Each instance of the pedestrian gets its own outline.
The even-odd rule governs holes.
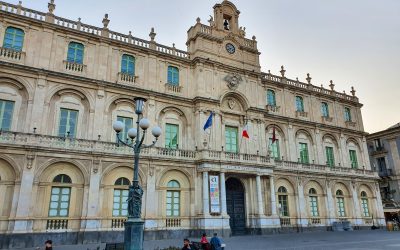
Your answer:
[[[214,235],[210,241],[211,246],[211,250],[222,250],[221,245],[222,244],[220,239],[218,238],[217,233],[214,233]]]
[[[193,249],[191,245],[189,240],[188,239],[184,239],[184,245],[182,249],[183,250],[189,250]]]
[[[47,240],[45,243],[45,250],[52,250],[53,249],[52,246],[52,240]]]
[[[209,243],[206,236],[207,236],[204,232],[201,238],[201,241],[200,242],[203,250],[209,250]]]

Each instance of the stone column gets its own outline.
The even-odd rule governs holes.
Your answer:
[[[271,199],[271,214],[273,217],[277,217],[277,213],[276,198],[275,194],[274,177],[272,176],[270,176],[270,183]]]
[[[258,214],[261,215],[259,216],[264,215],[264,211],[262,195],[261,182],[261,180],[260,175],[257,175],[256,178],[256,190],[257,194],[258,210]]]
[[[92,170],[90,177],[89,187],[87,207],[87,213],[86,230],[95,230],[99,228],[100,228],[100,220],[99,220],[95,218],[99,216],[99,203],[100,181],[100,175],[98,172],[98,166],[95,166]],[[98,160],[94,160],[92,165],[97,165]]]
[[[307,219],[307,215],[306,211],[307,211],[305,199],[304,194],[304,188],[302,183],[300,179],[297,182],[297,189],[298,195],[297,199],[299,215],[299,224],[304,225],[306,226],[308,223]]]
[[[209,193],[208,176],[208,172],[203,172],[203,212],[204,216],[209,216]]]
[[[324,150],[322,137],[319,129],[316,129],[315,135],[316,141],[315,145],[316,149],[316,153],[313,155],[316,155],[315,163],[318,164],[322,165],[326,165],[326,163],[324,155]]]
[[[353,202],[353,213],[354,213],[353,217],[355,218],[354,222],[357,226],[358,225],[362,224],[362,217],[360,207],[359,198],[358,200],[358,195],[357,191],[355,187],[355,183],[350,183],[350,190],[352,194]]]
[[[226,215],[227,213],[226,196],[225,178],[225,173],[223,172],[220,173],[221,191],[221,211],[222,215]]]
[[[334,220],[335,222],[335,209],[334,200],[332,194],[332,190],[329,184],[329,181],[327,181],[326,184],[326,194],[327,194],[326,198],[327,202],[326,201],[327,207],[328,225],[330,225]]]
[[[30,211],[32,194],[33,186],[34,174],[32,169],[28,169],[24,168],[21,179],[21,183],[19,192],[18,201],[16,212],[15,221],[13,232],[16,233],[24,233],[32,231],[32,225],[27,218],[30,216]]]
[[[340,146],[338,150],[339,150],[341,158],[341,167],[349,167],[350,169],[351,165],[348,163],[347,154],[347,147],[344,135],[342,133],[340,136]]]
[[[376,216],[375,216],[377,220],[379,225],[385,225],[385,219],[384,214],[383,207],[380,190],[379,185],[378,183],[375,183],[376,188],[375,189],[376,198],[375,202],[376,210]]]

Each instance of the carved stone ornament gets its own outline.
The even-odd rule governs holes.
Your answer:
[[[234,99],[230,98],[229,98],[227,102],[228,103],[228,107],[233,110],[234,109],[236,105],[236,101]]]
[[[138,182],[134,183],[129,187],[128,202],[128,217],[135,218],[141,218],[141,208],[142,202],[143,190],[140,186]]]
[[[238,74],[236,73],[232,73],[234,74],[229,74],[223,79],[227,82],[227,86],[232,90],[235,90],[242,81],[242,77]]]

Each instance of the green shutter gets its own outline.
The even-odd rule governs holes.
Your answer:
[[[121,116],[117,116],[117,121],[121,121],[125,125],[123,129],[120,133],[120,139],[124,141],[127,141],[125,140],[130,139],[128,135],[128,130],[133,127],[133,118],[125,117]]]
[[[179,126],[174,124],[166,124],[165,135],[165,146],[166,148],[177,149],[178,147]]]
[[[304,164],[309,164],[309,159],[308,148],[307,143],[299,143],[300,149],[300,162]]]
[[[68,132],[70,137],[74,137],[76,136],[76,132],[78,115],[78,111],[76,110],[65,109],[61,108],[60,110],[60,114],[59,127],[58,136],[62,137],[67,136]]]
[[[4,131],[7,131],[11,129],[12,119],[13,114],[14,102],[12,101],[0,100],[0,129]]]
[[[327,165],[331,167],[333,167],[335,165],[334,158],[334,154],[333,147],[326,147],[326,153]]]
[[[353,168],[358,168],[357,155],[355,150],[349,150],[350,160],[352,169]]]
[[[269,138],[269,149],[271,152],[270,158],[271,157],[272,157],[276,159],[276,160],[280,160],[280,154],[279,141],[277,138],[273,144],[272,142],[272,138]]]
[[[226,126],[225,129],[225,150],[228,152],[237,153],[238,151],[238,129],[239,128]]]

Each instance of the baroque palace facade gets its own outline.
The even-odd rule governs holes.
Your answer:
[[[265,233],[289,230],[328,229],[336,222],[348,221],[355,227],[384,224],[377,174],[371,170],[359,102],[353,89],[351,95],[336,92],[332,81],[329,89],[312,85],[309,74],[304,82],[287,78],[283,66],[279,75],[261,72],[256,37],[246,38],[245,29],[239,26],[239,11],[230,1],[214,5],[214,15],[205,26],[199,18],[188,31],[187,52],[155,42],[156,34],[152,28],[147,41],[108,30],[109,18],[105,15],[102,29],[53,15],[56,5],[51,0],[45,13],[0,1],[0,117],[1,124],[0,147],[0,247],[21,247],[41,244],[49,235],[59,243],[110,242],[121,241],[126,213],[127,189],[133,174],[133,152],[128,148],[116,145],[116,135],[112,128],[113,121],[122,120],[129,128],[135,121],[133,97],[146,97],[144,114],[153,124],[161,126],[163,134],[155,147],[142,151],[140,165],[140,181],[144,190],[142,215],[145,221],[145,238],[182,237],[186,235],[198,236],[202,232],[219,232],[224,235],[246,233]],[[203,132],[203,127],[212,110],[214,114],[211,128]],[[250,139],[240,137],[246,124]],[[149,135],[145,142],[150,143],[152,139]]]

